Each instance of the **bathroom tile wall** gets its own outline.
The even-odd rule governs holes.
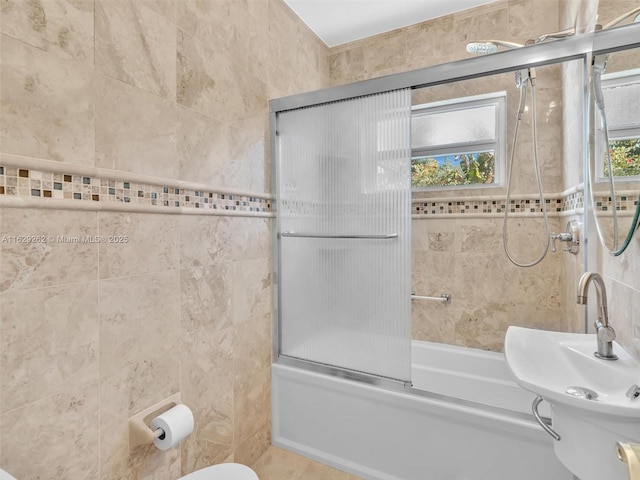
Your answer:
[[[422,295],[452,294],[452,304],[420,301],[413,301],[413,338],[494,350],[501,350],[507,325],[513,324],[565,331],[571,327],[565,319],[565,296],[562,288],[563,260],[561,253],[551,254],[538,266],[526,269],[513,266],[504,255],[502,244],[502,220],[494,215],[443,215],[427,220],[413,217],[413,291]],[[336,47],[331,49],[329,59],[331,83],[336,85],[471,57],[465,49],[467,43],[479,39],[494,38],[523,43],[527,40],[560,29],[560,7],[558,1],[502,0],[494,3]],[[545,193],[558,194],[564,191],[562,164],[562,72],[559,66],[538,68],[538,101],[540,152]],[[414,93],[414,104],[502,90],[507,91],[508,119],[514,118],[519,96],[511,73],[492,77],[419,90]],[[531,261],[541,253],[545,242],[541,218],[533,215],[509,220],[509,247],[517,259]],[[513,194],[535,194],[534,170],[525,161],[514,175]],[[531,158],[530,121],[525,118],[518,158]],[[463,195],[505,197],[505,188],[464,190]],[[414,193],[414,198],[444,198],[460,196],[461,190]],[[551,220],[551,231],[558,231],[566,221],[555,215]],[[508,121],[508,138],[513,138],[514,122]]]
[[[57,202],[79,202],[76,209],[0,207],[0,296],[0,465],[19,478],[172,480],[195,469],[227,459],[252,464],[270,442],[271,271],[270,218],[189,214],[199,212],[185,204],[181,214],[145,213],[134,205],[95,202],[60,198]],[[97,167],[128,174],[146,174],[173,181],[188,181],[210,186],[213,191],[238,190],[265,196],[269,191],[267,99],[319,88],[328,85],[328,50],[280,0],[32,0],[5,0],[0,7],[0,157],[59,162],[59,173],[74,173],[74,168]],[[195,431],[180,447],[163,453],[151,447],[128,453],[127,418],[178,391],[195,414]],[[49,238],[99,236],[128,237],[125,243],[67,243]],[[47,242],[18,243],[9,238],[16,235],[45,235]]]

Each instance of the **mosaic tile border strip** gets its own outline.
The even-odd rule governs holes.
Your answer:
[[[628,212],[635,212],[638,204],[638,198],[627,195],[616,195],[616,207],[617,211]],[[597,195],[595,201],[595,210],[599,212],[604,212],[611,211],[612,207],[611,196],[601,196]]]
[[[506,211],[506,199],[496,200],[486,200],[482,199],[461,201],[454,200],[448,201],[439,200],[431,203],[428,199],[413,199],[412,204],[412,214],[420,216],[474,214],[500,214]],[[561,197],[545,199],[547,213],[553,213],[570,212],[584,208],[584,191],[578,191]],[[542,214],[540,200],[522,199],[510,199],[508,212],[520,214]],[[633,213],[638,206],[638,197],[623,194],[616,196],[616,207],[618,211]],[[611,196],[597,196],[595,209],[604,212],[611,210]]]
[[[48,199],[81,200],[99,202],[112,202],[123,204],[163,207],[182,207],[198,209],[217,210],[228,212],[247,212],[272,213],[272,200],[266,198],[188,189],[120,180],[113,180],[82,175],[46,172],[32,169],[6,166],[0,166],[0,195]]]
[[[481,199],[460,201],[454,199],[448,200],[429,201],[428,199],[416,199],[412,201],[412,215],[424,216],[468,214],[472,215],[493,214],[501,214],[505,212],[523,214],[542,214],[542,208],[539,199],[526,199],[510,198],[508,210],[506,199]],[[576,210],[584,207],[584,197],[583,192],[576,192],[560,198],[545,198],[546,209],[548,213],[559,213]]]

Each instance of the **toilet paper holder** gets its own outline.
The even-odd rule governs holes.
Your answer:
[[[181,397],[179,392],[173,395],[129,418],[128,422],[129,428],[129,452],[133,453],[139,446],[152,444],[155,438],[162,438],[165,433],[161,428],[154,430],[151,428],[150,423],[154,418],[181,403]]]

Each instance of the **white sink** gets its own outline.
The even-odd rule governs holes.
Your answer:
[[[505,357],[509,371],[520,386],[540,396],[551,405],[552,428],[560,436],[560,440],[554,442],[555,451],[559,459],[581,480],[628,480],[627,469],[616,457],[616,441],[640,442],[640,399],[632,400],[625,395],[632,384],[640,384],[640,363],[632,357],[618,344],[614,342],[613,349],[619,360],[609,361],[596,358],[593,354],[597,346],[596,335],[544,331],[510,326],[505,337]],[[576,391],[594,392],[591,399],[575,395]]]

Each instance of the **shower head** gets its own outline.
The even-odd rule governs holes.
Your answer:
[[[496,53],[500,46],[507,48],[519,48],[524,45],[512,42],[497,40],[483,40],[478,42],[471,42],[467,44],[466,49],[467,53],[478,54],[483,55]]]
[[[552,40],[564,38],[574,35],[576,31],[574,27],[570,27],[572,28],[548,34],[541,35],[535,39],[534,43],[540,43],[544,42],[548,40]]]
[[[640,23],[640,7],[636,7],[620,16],[608,23],[603,26],[602,25],[602,29],[607,29],[618,25],[631,16],[636,15],[634,19],[633,18],[633,23]]]
[[[516,49],[525,46],[522,44],[499,40],[484,40],[477,42],[471,42],[467,44],[466,49],[468,53],[484,55],[496,53],[499,47],[503,47],[512,49]],[[529,68],[523,72],[519,71],[516,72],[516,86],[519,88],[526,87],[527,82],[535,83],[535,78],[536,76],[534,68]]]
[[[472,42],[467,44],[466,49],[468,53],[483,55],[496,53],[498,49],[497,45],[487,42]]]

